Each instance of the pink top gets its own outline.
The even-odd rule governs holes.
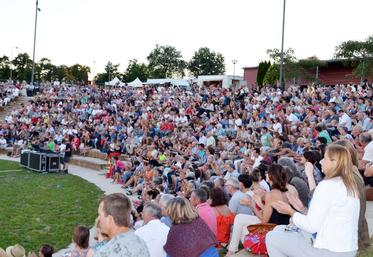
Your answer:
[[[197,206],[198,213],[200,217],[208,226],[215,235],[217,235],[217,220],[215,212],[213,210],[208,203],[202,203],[198,205]]]
[[[125,168],[125,166],[123,162],[119,160],[117,160],[115,166],[116,164],[116,167],[121,169],[122,170],[126,169]]]

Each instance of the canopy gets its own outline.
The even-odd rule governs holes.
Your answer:
[[[129,83],[127,83],[127,86],[132,87],[141,87],[143,86],[143,82],[138,78],[135,79],[135,80]]]
[[[126,84],[122,82],[116,77],[114,79],[109,82],[105,82],[105,86],[123,86]]]

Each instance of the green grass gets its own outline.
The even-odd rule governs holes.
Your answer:
[[[358,257],[373,257],[373,236],[371,239],[371,244],[369,248],[359,254]]]
[[[63,248],[70,244],[72,235],[72,229],[74,225],[81,224],[92,226],[97,215],[98,200],[102,192],[94,185],[78,177],[70,175],[54,174],[44,174],[32,172],[21,168],[18,163],[0,160],[0,247],[4,248],[8,246],[18,243],[24,246],[26,251],[37,250],[41,244],[46,243],[53,245],[56,250]]]

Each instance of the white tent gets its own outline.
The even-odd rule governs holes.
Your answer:
[[[116,77],[114,79],[109,82],[105,82],[105,86],[123,86],[126,84],[122,82]]]
[[[143,82],[138,78],[135,79],[135,80],[129,83],[127,83],[127,86],[132,87],[141,87],[143,86]]]

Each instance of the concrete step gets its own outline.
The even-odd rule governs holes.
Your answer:
[[[33,97],[31,97],[19,96],[12,101],[6,106],[2,107],[0,110],[0,122],[3,121],[6,116],[14,110],[16,110],[20,108],[22,103],[26,104],[29,101],[33,99]]]
[[[108,164],[106,161],[96,158],[80,156],[74,155],[76,156],[71,157],[69,161],[69,165],[70,164],[86,168],[92,169],[97,171],[106,170],[108,169]]]
[[[97,149],[90,149],[85,155],[86,157],[97,158],[102,160],[106,160],[107,154],[108,153],[104,153]],[[120,160],[125,161],[130,161],[130,157],[129,159],[128,155],[123,154],[120,156]],[[82,156],[78,153],[75,153],[80,156]]]

